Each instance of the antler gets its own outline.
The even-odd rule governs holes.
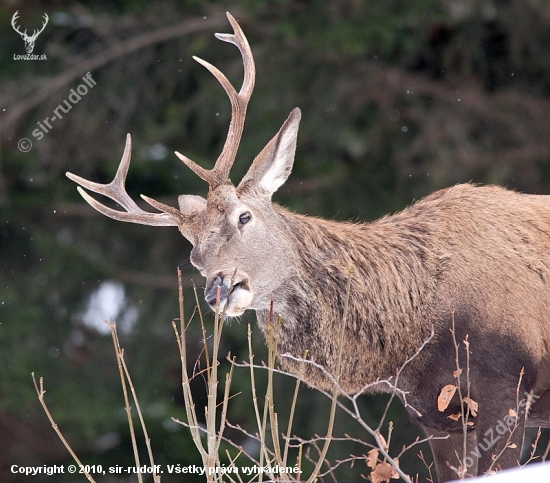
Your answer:
[[[232,108],[232,115],[228,133],[222,152],[211,170],[207,170],[198,165],[193,161],[178,152],[175,153],[193,172],[208,183],[210,187],[214,187],[225,182],[229,179],[229,172],[234,162],[241,138],[245,120],[247,107],[254,87],[255,79],[255,66],[251,50],[247,40],[238,23],[231,14],[227,12],[227,16],[233,28],[234,34],[216,34],[217,39],[237,45],[243,58],[244,72],[244,79],[239,94],[223,73],[211,64],[195,56],[193,58],[211,72],[220,83],[226,92],[230,100]]]
[[[227,137],[222,152],[211,170],[204,169],[188,158],[176,152],[177,156],[195,173],[213,187],[228,181],[229,173],[237,152],[243,130],[247,107],[254,87],[255,77],[255,68],[252,53],[248,42],[236,20],[228,13],[226,14],[234,30],[234,34],[215,34],[218,39],[236,45],[241,52],[244,68],[244,78],[242,86],[238,93],[223,73],[209,63],[196,57],[193,58],[209,70],[220,83],[226,92],[231,102],[232,110],[232,116]],[[182,226],[187,220],[187,216],[175,208],[166,205],[142,195],[141,196],[147,203],[163,213],[151,213],[144,211],[130,198],[125,189],[125,180],[129,168],[131,152],[131,137],[128,133],[125,149],[117,172],[112,182],[108,184],[100,184],[89,181],[67,171],[66,176],[81,186],[77,189],[82,196],[91,206],[104,215],[116,220],[156,226]],[[126,211],[119,211],[106,206],[97,201],[86,192],[81,187],[105,196],[120,204]],[[16,14],[11,22],[15,24]]]
[[[31,39],[36,40],[36,39],[40,33],[44,30],[48,22],[49,18],[47,14],[45,13],[44,12],[43,20],[43,24],[41,29],[39,30],[34,30],[34,32],[32,36],[31,35]]]
[[[77,188],[82,197],[94,208],[104,215],[119,221],[132,222],[145,225],[160,226],[179,226],[182,221],[183,215],[176,209],[142,195],[141,196],[147,203],[164,213],[150,213],[143,210],[130,198],[125,189],[125,182],[131,158],[131,135],[127,134],[125,149],[119,166],[113,181],[108,184],[95,183],[68,172],[66,173],[67,177],[86,189],[105,196],[115,201],[124,208],[126,212],[113,209],[98,202],[80,187]]]
[[[19,15],[17,10],[12,18],[11,24],[14,30],[22,36],[23,38],[31,41],[36,39],[40,33],[44,30],[49,20],[48,14],[44,13],[43,20],[43,24],[40,30],[35,29],[32,35],[30,36],[27,35],[27,29],[23,32],[20,31],[16,24],[16,21]]]
[[[19,15],[17,10],[12,18],[11,24],[14,30],[18,33],[23,37],[26,36],[26,29],[24,33],[20,31],[16,24],[16,21]]]

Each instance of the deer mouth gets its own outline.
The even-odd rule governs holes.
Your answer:
[[[224,275],[220,273],[208,281],[205,290],[205,299],[214,312],[217,308],[220,314],[224,312],[226,316],[233,317],[242,315],[249,306],[252,300],[252,293],[249,287],[248,278],[243,274],[236,274]],[[230,285],[233,279],[233,286]]]

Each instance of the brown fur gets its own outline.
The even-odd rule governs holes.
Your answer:
[[[317,326],[310,332],[298,329],[290,334],[282,333],[281,349],[299,356],[308,348],[312,358],[334,371],[335,336],[342,316],[348,265],[353,267],[348,326],[346,337],[345,367],[357,366],[360,371],[349,371],[343,382],[347,391],[356,391],[367,381],[394,375],[403,362],[413,354],[434,328],[437,340],[446,335],[452,310],[456,319],[484,320],[483,326],[471,328],[485,339],[498,335],[508,338],[518,347],[525,346],[530,358],[539,363],[547,353],[550,340],[550,284],[550,197],[523,195],[494,186],[459,185],[436,193],[396,214],[368,224],[340,223],[296,215],[277,207],[277,211],[283,222],[279,229],[291,238],[297,261],[296,275],[287,281],[283,295],[274,294],[276,311],[282,313],[285,326],[297,327],[306,319],[313,319]],[[472,351],[475,355],[477,342],[472,339]],[[513,374],[517,382],[521,364]],[[447,354],[454,364],[454,350]],[[534,380],[535,374],[526,374],[525,378]],[[518,320],[531,322],[522,325]]]
[[[421,413],[420,418],[410,409],[411,417],[425,427],[428,434],[459,433],[456,443],[438,463],[439,478],[447,480],[456,476],[446,463],[458,465],[455,451],[461,454],[462,426],[447,417],[461,411],[458,397],[444,413],[437,410],[437,398],[444,385],[454,384],[455,354],[450,331],[454,317],[458,342],[468,335],[470,342],[470,397],[479,403],[480,414],[471,420],[478,439],[472,445],[492,439],[488,435],[509,412],[517,407],[515,388],[524,369],[519,399],[531,390],[539,399],[530,412],[534,424],[549,427],[550,328],[550,197],[523,195],[494,186],[478,187],[466,184],[439,191],[399,213],[368,224],[339,223],[304,217],[276,209],[283,220],[285,237],[291,238],[298,260],[296,274],[286,282],[283,298],[274,293],[275,309],[283,315],[280,352],[288,352],[298,357],[307,349],[311,357],[334,374],[339,326],[342,316],[348,264],[353,266],[348,325],[346,329],[342,386],[354,393],[377,378],[390,378],[435,330],[435,336],[421,354],[407,367],[398,384],[400,389],[410,392],[407,402]],[[514,466],[519,456],[522,431],[521,424],[512,439],[518,446],[518,450],[506,449],[495,467]],[[479,469],[480,475],[491,465],[491,454],[498,454],[507,435],[481,456]],[[319,372],[311,370],[309,376],[312,383],[327,389],[330,385]],[[265,328],[266,310],[258,312],[259,326]],[[283,359],[283,364],[296,372],[297,367]],[[466,364],[462,353],[460,364],[465,370]],[[465,384],[461,393],[468,394]]]

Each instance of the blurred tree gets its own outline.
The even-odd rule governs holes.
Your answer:
[[[36,400],[30,377],[31,370],[45,377],[48,401],[62,429],[90,463],[132,464],[112,346],[100,318],[116,318],[123,326],[122,340],[160,461],[198,461],[188,437],[170,423],[170,416],[182,416],[177,350],[170,323],[177,314],[175,267],[186,270],[187,309],[194,307],[191,277],[202,283],[189,269],[189,244],[174,230],[125,225],[106,219],[85,205],[63,173],[68,170],[98,181],[111,180],[121,156],[126,132],[133,133],[134,151],[127,187],[136,200],[140,192],[173,204],[180,193],[206,194],[206,187],[170,153],[177,149],[204,166],[211,166],[222,146],[230,117],[229,102],[217,82],[190,57],[195,54],[218,66],[238,86],[243,72],[237,49],[216,40],[212,33],[230,31],[224,12],[228,9],[241,23],[256,57],[257,81],[232,179],[238,180],[293,107],[302,107],[303,117],[294,174],[277,195],[277,200],[299,212],[340,219],[371,219],[396,210],[438,188],[465,181],[501,184],[532,193],[550,193],[550,62],[549,43],[550,5],[545,1],[532,2],[485,0],[474,2],[378,0],[325,2],[320,0],[147,2],[143,1],[15,2],[0,5],[0,123],[0,480],[15,481],[8,465],[61,461],[66,457]],[[40,25],[44,11],[51,21],[36,42],[35,54],[47,54],[47,61],[14,60],[25,48],[9,21],[18,9],[21,25]],[[302,391],[298,431],[305,435],[323,431],[325,419],[304,416],[326,412],[327,404],[310,391]],[[44,122],[77,88],[88,71],[96,84],[48,129]],[[228,327],[223,343],[240,359],[246,357],[246,320]],[[246,374],[234,383],[237,396],[230,419],[246,425],[249,413]],[[396,447],[413,440],[415,434],[397,404],[391,415],[397,428],[393,438]],[[117,295],[105,314],[93,305],[94,295],[107,286]],[[373,422],[380,416],[380,399],[361,401]],[[415,454],[401,464],[411,474],[424,471]],[[196,330],[189,350],[198,357],[200,332]],[[33,143],[28,153],[17,143],[25,137]],[[256,351],[262,355],[263,339],[256,333]],[[352,432],[351,423],[341,423],[342,431]],[[337,447],[332,455],[343,457]]]

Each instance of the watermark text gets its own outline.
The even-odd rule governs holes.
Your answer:
[[[37,140],[41,140],[49,131],[53,129],[53,124],[56,120],[61,119],[88,93],[89,89],[92,89],[97,83],[92,77],[91,73],[89,72],[81,79],[85,82],[78,85],[75,89],[71,89],[67,98],[52,111],[52,115],[47,117],[44,120],[36,122],[39,127],[32,131],[32,136]],[[18,143],[18,147],[21,152],[29,152],[32,148],[32,143],[30,139],[26,138],[21,138]]]

